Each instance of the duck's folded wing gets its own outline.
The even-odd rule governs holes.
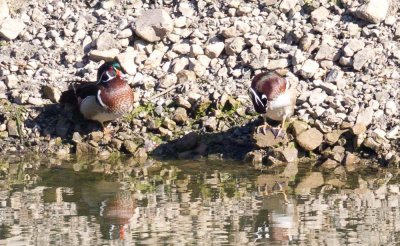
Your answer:
[[[61,104],[67,104],[78,105],[80,101],[88,96],[97,95],[98,90],[98,86],[94,83],[84,83],[86,84],[72,85],[71,88],[61,94],[60,101]]]

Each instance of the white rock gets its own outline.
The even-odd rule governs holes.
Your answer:
[[[25,27],[25,25],[21,20],[15,19],[8,17],[2,21],[0,28],[0,37],[1,37],[7,40],[12,40],[18,37],[18,36],[22,31]]]
[[[145,11],[138,17],[134,23],[134,29],[136,34],[140,37],[149,42],[154,42],[158,41],[162,39],[169,34],[173,30],[174,24],[169,14],[165,10],[161,9],[151,9]]]
[[[289,66],[289,60],[285,58],[284,59],[272,60],[269,61],[267,67],[268,70],[273,70],[285,68]]]
[[[133,36],[133,32],[132,29],[128,28],[125,29],[119,32],[117,37],[120,39],[122,39],[129,38]]]
[[[324,102],[328,95],[319,88],[313,90],[309,98],[309,103],[314,106],[317,105],[322,104],[320,103]]]
[[[192,6],[189,2],[184,1],[179,4],[179,13],[180,11],[182,15],[188,17],[193,17],[193,16],[195,12]]]
[[[397,108],[396,103],[392,100],[390,100],[386,102],[385,107],[385,113],[390,116],[396,114],[397,112]]]
[[[158,50],[154,50],[150,55],[148,59],[146,60],[144,64],[146,68],[151,69],[153,69],[159,67],[161,63],[163,57],[165,53],[162,51]]]
[[[9,17],[9,9],[7,3],[7,1],[5,0],[0,0],[0,26],[2,22],[2,21],[8,17]]]
[[[286,13],[288,12],[295,7],[298,2],[298,0],[283,0],[279,6],[279,10],[280,8],[281,12]]]
[[[89,54],[89,59],[93,61],[99,61],[103,60],[106,61],[110,61],[114,60],[117,55],[119,54],[119,50],[117,49],[113,49],[109,50],[102,51],[98,50],[92,50]]]
[[[317,71],[318,71],[319,67],[319,63],[313,60],[309,59],[305,61],[300,71],[300,74],[305,78],[312,78]]]
[[[389,9],[390,4],[389,0],[369,0],[358,8],[355,13],[356,16],[369,22],[375,23],[379,23],[385,19]]]
[[[184,55],[188,54],[190,52],[190,48],[191,48],[189,44],[187,43],[177,43],[179,44],[174,44],[172,47],[172,51],[173,51],[179,54]]]
[[[203,49],[200,45],[195,44],[191,46],[190,54],[195,57],[199,55],[203,55],[204,54],[204,50]]]
[[[322,6],[314,10],[311,14],[311,22],[314,24],[318,24],[323,21],[327,19],[329,15],[329,10],[328,10],[324,7]]]
[[[180,57],[173,60],[172,65],[172,72],[174,73],[178,73],[183,70],[189,65],[189,61],[188,58],[184,57]]]
[[[122,67],[126,72],[126,73],[130,75],[134,75],[137,71],[137,66],[134,61],[135,59],[136,54],[133,50],[129,49],[127,49],[127,51],[118,55],[117,58],[117,59],[120,63]]]
[[[207,45],[205,52],[206,55],[211,58],[215,58],[219,57],[219,56],[222,52],[224,50],[225,46],[224,42],[214,42],[216,43],[211,43]]]
[[[235,37],[237,38],[233,38],[225,40],[225,51],[228,55],[232,55],[239,54],[243,49],[245,45],[245,43],[244,38],[240,37]]]

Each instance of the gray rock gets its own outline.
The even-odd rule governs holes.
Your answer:
[[[329,15],[329,10],[322,6],[314,10],[311,14],[311,22],[315,25],[316,25],[327,19]]]
[[[359,71],[366,65],[368,61],[373,59],[375,56],[375,54],[374,49],[369,48],[365,48],[361,50],[354,55],[353,68],[358,71]]]
[[[145,40],[149,42],[155,42],[159,41],[168,35],[173,30],[174,24],[169,14],[165,10],[161,9],[150,9],[143,12],[136,20],[134,24],[134,30],[137,35]]]
[[[188,43],[177,43],[179,44],[174,44],[172,47],[172,51],[173,51],[179,54],[184,55],[189,54],[191,47]]]
[[[110,50],[116,48],[114,49],[118,49],[121,47],[120,45],[114,36],[114,35],[107,32],[102,32],[104,33],[100,34],[96,41],[96,44],[97,50],[102,51]]]
[[[192,106],[189,101],[188,101],[182,97],[178,96],[180,97],[177,97],[176,102],[179,107],[182,107],[186,109],[190,109]]]
[[[351,39],[343,49],[344,55],[350,57],[354,55],[354,53],[364,48],[365,46],[365,45],[364,41],[356,39]]]
[[[107,62],[107,61],[111,61],[115,59],[115,57],[119,54],[119,50],[117,49],[112,49],[110,50],[101,51],[99,50],[92,50],[89,54],[89,59],[93,61],[101,61],[103,60]]]
[[[18,78],[16,75],[12,74],[11,74],[7,76],[5,80],[5,83],[9,90],[10,89],[14,89],[19,87]]]
[[[212,132],[217,130],[217,126],[218,122],[217,123],[217,118],[212,116],[213,117],[207,117],[206,119],[203,123],[203,125],[206,129],[208,131]]]
[[[320,103],[324,102],[328,95],[324,92],[320,90],[322,89],[316,88],[318,89],[313,90],[309,98],[309,103],[314,106],[317,105],[322,104]]]
[[[286,134],[284,138],[280,137],[280,136],[276,138],[275,137],[271,130],[268,130],[268,128],[265,134],[262,132],[259,133],[255,132],[252,137],[255,144],[258,148],[264,148],[277,146],[288,141]]]
[[[277,60],[271,60],[268,62],[267,69],[272,70],[287,68],[290,64],[290,61],[287,59],[279,59]]]
[[[7,40],[12,40],[18,37],[18,35],[22,32],[25,27],[25,25],[21,20],[15,19],[9,17],[5,19],[4,19],[1,24],[0,27],[0,37],[1,37]]]
[[[327,159],[326,161],[321,164],[321,168],[324,170],[331,170],[337,167],[340,164],[336,161],[331,159]]]
[[[394,100],[390,100],[386,102],[385,107],[385,111],[386,115],[392,116],[393,115],[398,114],[397,106]]]
[[[172,73],[173,74],[167,74],[163,77],[160,80],[159,86],[162,88],[168,88],[174,85],[175,83],[176,85],[177,80],[178,80],[176,75]]]
[[[360,18],[369,22],[374,23],[379,23],[385,20],[386,17],[389,10],[390,2],[389,0],[369,0],[359,7],[357,9],[355,12],[355,15]]]
[[[327,60],[334,61],[339,59],[339,54],[337,49],[332,47],[327,44],[322,44],[319,49],[318,52],[315,57],[315,60],[319,61],[323,60]]]
[[[315,128],[311,128],[301,133],[296,139],[297,143],[305,150],[307,151],[311,151],[315,149],[322,144],[323,140],[323,134]]]
[[[233,38],[225,40],[225,50],[226,54],[231,55],[235,55],[240,53],[243,49],[245,45],[245,43],[244,38],[240,37],[235,37],[237,38]]]
[[[7,127],[8,135],[11,137],[18,137],[20,136],[17,125],[16,121],[12,120],[9,120],[7,123]]]
[[[174,73],[178,73],[183,70],[189,65],[189,61],[187,57],[181,57],[174,59],[172,62],[172,67],[171,71]]]
[[[81,156],[91,155],[95,155],[98,154],[99,150],[97,147],[94,147],[87,143],[77,143],[76,146],[76,153],[78,157]]]
[[[180,124],[184,124],[188,122],[188,118],[187,113],[185,108],[179,107],[175,110],[174,116],[173,114],[173,119],[176,123]]]
[[[372,123],[374,111],[372,107],[368,107],[359,111],[355,125],[352,128],[352,130],[353,134],[358,135],[363,134],[366,130],[368,126]]]

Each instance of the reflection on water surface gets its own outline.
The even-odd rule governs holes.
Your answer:
[[[268,171],[257,171],[238,163],[226,162],[184,161],[163,163],[153,162],[138,163],[132,159],[105,161],[92,160],[68,161],[43,160],[13,157],[0,162],[0,245],[99,245],[103,244],[132,245],[178,244],[227,245],[259,244],[276,245],[294,244],[311,245],[343,245],[347,244],[370,245],[395,244],[399,242],[400,220],[399,205],[400,191],[396,172],[371,170],[355,173],[347,173],[341,168],[325,173],[315,172],[310,164],[290,164],[284,167]]]

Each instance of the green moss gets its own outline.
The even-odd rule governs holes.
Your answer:
[[[126,121],[131,122],[133,121],[133,119],[138,117],[140,113],[144,112],[149,115],[153,116],[154,114],[155,105],[151,103],[146,103],[144,104],[139,106],[134,109],[128,114],[125,117]]]
[[[212,102],[208,100],[204,100],[206,101],[201,102],[195,110],[194,113],[193,117],[197,120],[202,117],[206,116],[209,112],[212,106]]]

